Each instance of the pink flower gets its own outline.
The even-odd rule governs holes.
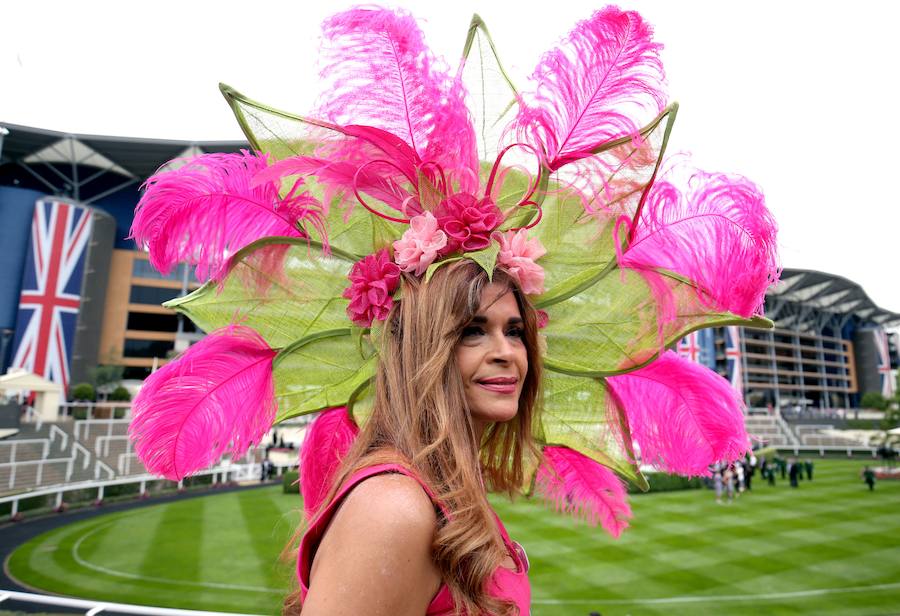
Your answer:
[[[502,221],[502,214],[495,204],[488,198],[479,199],[468,193],[456,193],[439,204],[435,211],[440,228],[445,232],[448,238],[447,245],[441,254],[446,254],[461,249],[466,252],[481,250],[489,246],[491,233]]]
[[[399,285],[400,269],[397,264],[391,261],[388,251],[384,249],[374,254],[367,256],[354,264],[348,277],[351,283],[342,296],[350,300],[347,310],[347,314],[353,322],[361,327],[370,327],[374,319],[385,320],[393,304],[392,295]]]
[[[544,292],[544,270],[535,261],[545,254],[546,250],[537,238],[528,239],[526,229],[516,230],[497,235],[501,247],[498,256],[498,263],[504,266],[519,283],[526,294],[538,294]]]
[[[438,222],[432,213],[426,212],[422,215],[413,217],[410,221],[410,228],[406,230],[401,239],[394,242],[394,259],[403,272],[412,272],[417,276],[421,276],[436,258],[439,251],[447,245],[447,235],[439,229]]]

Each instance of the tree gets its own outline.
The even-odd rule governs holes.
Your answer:
[[[121,385],[117,387],[110,393],[109,398],[110,401],[123,402],[127,402],[131,400],[131,395],[129,391]]]
[[[89,383],[80,383],[73,386],[71,393],[72,399],[76,401],[88,401],[92,402],[96,400],[96,392],[94,386]]]
[[[873,409],[885,411],[889,405],[889,401],[879,392],[870,391],[864,394],[860,402],[860,407],[865,408]]]
[[[99,365],[90,371],[90,378],[96,388],[100,389],[107,385],[115,384],[122,380],[124,372],[124,366],[112,365]]]

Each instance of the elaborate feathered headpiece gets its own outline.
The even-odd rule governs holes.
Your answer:
[[[147,470],[177,479],[214,462],[226,451],[239,456],[277,421],[339,406],[315,421],[305,446],[303,488],[312,509],[334,465],[309,452],[344,451],[357,422],[362,422],[379,352],[370,339],[395,300],[401,271],[428,279],[435,269],[454,260],[472,259],[490,274],[499,264],[508,269],[541,312],[546,340],[543,415],[534,437],[544,445],[544,463],[536,472],[536,488],[564,508],[619,534],[630,514],[619,475],[646,489],[632,446],[637,443],[643,461],[674,473],[704,475],[711,463],[739,458],[748,449],[739,396],[720,375],[664,350],[698,328],[727,325],[770,326],[760,315],[766,288],[778,278],[774,223],[757,188],[745,178],[682,168],[661,161],[678,106],[666,103],[663,68],[649,26],[637,13],[606,7],[579,24],[537,65],[530,90],[517,91],[501,66],[485,26],[477,16],[471,22],[460,67],[454,74],[428,50],[415,20],[405,13],[358,7],[324,22],[322,98],[311,118],[275,110],[221,86],[254,152],[202,155],[148,179],[131,233],[162,273],[180,262],[193,263],[205,286],[168,304],[210,334],[149,378],[135,402],[131,433]]]

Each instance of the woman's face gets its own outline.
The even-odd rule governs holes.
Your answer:
[[[483,291],[479,308],[472,320],[464,327],[460,341],[456,349],[456,361],[463,382],[467,403],[479,432],[489,423],[509,421],[517,414],[520,395],[528,369],[528,360],[524,337],[524,323],[515,297],[511,290],[502,285],[490,284]]]

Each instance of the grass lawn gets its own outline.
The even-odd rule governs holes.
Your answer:
[[[881,482],[871,494],[858,477],[863,461],[817,460],[814,479],[793,490],[782,480],[773,488],[757,480],[752,491],[730,505],[716,505],[711,491],[697,490],[632,496],[634,523],[620,540],[552,513],[539,504],[522,500],[514,504],[493,500],[511,535],[524,545],[530,557],[534,615],[697,614],[900,614],[900,483]],[[102,516],[47,532],[17,550],[8,561],[9,572],[23,583],[48,591],[95,599],[173,607],[264,614],[277,613],[292,572],[276,565],[277,556],[298,521],[298,497],[283,495],[279,486],[217,495]]]

